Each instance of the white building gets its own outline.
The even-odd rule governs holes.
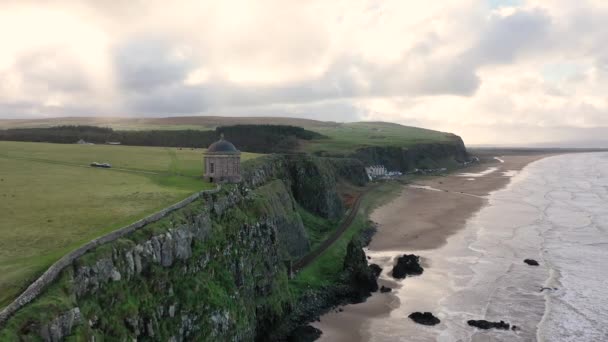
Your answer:
[[[366,167],[365,168],[365,169],[369,179],[372,180],[376,178],[382,177],[386,175],[387,174],[387,170],[385,166],[381,165],[374,165]]]

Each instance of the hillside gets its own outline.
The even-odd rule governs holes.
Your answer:
[[[199,116],[195,117],[145,118],[56,118],[29,120],[0,120],[0,129],[19,128],[43,128],[67,125],[90,125],[121,130],[153,131],[158,130],[180,130],[187,134],[187,130],[195,130],[210,131],[222,126],[245,125],[286,125],[299,127],[322,134],[324,138],[310,140],[301,140],[298,148],[294,148],[291,152],[303,152],[326,156],[335,156],[342,157],[352,155],[360,149],[368,147],[387,147],[408,148],[418,144],[437,143],[451,144],[455,142],[460,143],[459,138],[453,134],[384,122],[364,122],[346,123],[326,122],[306,119],[275,117],[224,117]]]
[[[109,127],[116,129],[134,130],[169,129],[188,129],[211,130],[219,126],[242,124],[258,124],[287,125],[298,126],[306,128],[325,127],[331,127],[339,124],[336,123],[305,119],[278,117],[230,117],[208,116],[192,116],[187,117],[145,118],[111,117],[75,117],[55,118],[33,119],[0,119],[0,129],[13,128],[25,128],[48,127],[67,125],[87,125]]]

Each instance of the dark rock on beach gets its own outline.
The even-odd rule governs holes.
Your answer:
[[[492,329],[509,330],[510,328],[510,324],[503,321],[497,322],[492,322],[485,320],[471,320],[467,321],[468,325],[484,330]]]
[[[373,275],[377,278],[379,277],[382,271],[382,269],[379,265],[375,264],[370,264],[369,267],[372,272]]]
[[[525,259],[524,262],[529,265],[532,266],[539,266],[539,264],[536,260],[532,259]]]
[[[432,326],[436,325],[440,323],[440,320],[431,313],[429,312],[425,312],[423,313],[419,312],[415,312],[409,315],[410,319],[419,324],[425,325]]]
[[[311,342],[316,340],[320,337],[322,333],[320,330],[313,327],[309,325],[304,325],[306,326],[301,326],[295,329],[292,333],[287,339],[287,341],[292,342]]]
[[[413,255],[404,254],[403,256],[399,257],[395,266],[393,267],[392,274],[394,278],[401,279],[405,278],[407,276],[415,275],[419,275],[423,273],[423,269],[420,265],[419,260],[419,256]]]
[[[380,288],[380,292],[383,293],[387,293],[392,291],[392,288],[387,287],[383,286]]]
[[[371,295],[371,292],[377,292],[379,287],[377,283],[378,273],[377,275],[378,269],[382,269],[377,265],[368,265],[365,253],[362,248],[361,242],[357,239],[353,239],[347,246],[347,252],[344,261],[344,265],[343,269],[346,274],[346,283],[351,284],[357,294],[352,302],[362,302],[366,298]]]

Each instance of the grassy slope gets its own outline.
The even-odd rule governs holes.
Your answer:
[[[89,145],[67,145],[38,143],[0,142],[0,232],[0,307],[5,305],[34,278],[53,262],[69,251],[81,244],[177,202],[192,193],[213,186],[200,180],[202,172],[201,150],[165,148]],[[92,161],[110,162],[114,169],[97,169],[86,166]],[[257,155],[244,153],[242,159],[250,159]]]
[[[442,132],[400,125],[391,123],[377,122],[359,122],[355,123],[347,123],[334,127],[321,127],[313,129],[329,138],[321,139],[307,143],[303,148],[306,152],[325,151],[331,154],[341,154],[352,152],[358,148],[366,146],[392,146],[407,147],[418,143],[439,142],[448,142],[450,135]]]

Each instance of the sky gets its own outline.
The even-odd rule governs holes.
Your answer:
[[[111,1],[83,0],[0,0],[0,118],[30,118],[68,116],[183,116],[188,115],[287,116],[336,121],[388,121],[459,133],[470,144],[525,144],[558,141],[608,142],[608,0],[331,0],[263,0],[181,1],[149,0]]]

